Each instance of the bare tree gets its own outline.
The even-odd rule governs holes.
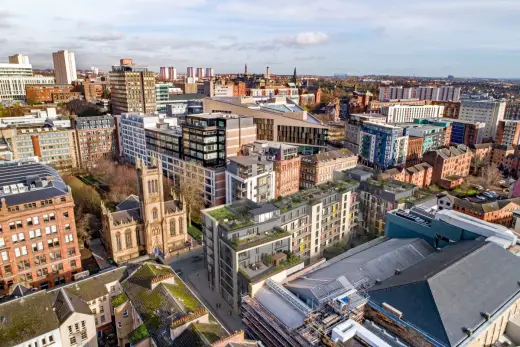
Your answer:
[[[498,168],[493,165],[488,165],[482,169],[482,177],[483,187],[487,189],[498,186],[502,177],[502,175]]]
[[[88,247],[90,246],[90,242],[93,237],[99,237],[98,233],[101,228],[101,222],[98,216],[91,213],[85,213],[78,219],[76,219],[76,227],[79,240],[80,239],[81,243]]]
[[[474,155],[472,158],[471,163],[471,167],[473,175],[478,175],[482,168],[489,165],[489,161],[485,157],[477,155]]]
[[[200,210],[205,207],[204,200],[204,177],[198,174],[198,165],[192,165],[192,172],[186,171],[183,176],[178,176],[178,190],[183,197],[186,205],[188,224],[191,225],[192,217],[200,215]]]

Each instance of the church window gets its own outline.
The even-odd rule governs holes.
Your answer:
[[[128,248],[132,248],[132,246],[131,231],[129,230],[128,229],[125,233],[125,240],[127,250]]]
[[[158,217],[158,213],[157,208],[154,208],[152,212],[152,215],[153,219],[157,219]]]
[[[172,218],[170,221],[170,236],[175,236],[176,234],[176,224],[175,226],[176,222],[175,219]]]
[[[152,233],[154,236],[159,235],[159,229],[155,228],[152,230]]]
[[[117,232],[116,235],[116,249],[119,253],[122,249],[121,238],[121,236],[120,232]]]
[[[137,245],[138,245],[142,244],[140,243],[140,239],[139,230],[137,229],[135,233],[136,233],[136,241]]]
[[[184,233],[183,226],[183,222],[180,218],[179,223],[179,234],[183,234]]]

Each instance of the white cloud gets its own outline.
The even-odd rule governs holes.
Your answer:
[[[328,41],[329,40],[329,36],[325,33],[321,32],[304,32],[296,35],[295,39],[294,37],[294,42],[299,45],[314,45],[323,43]]]

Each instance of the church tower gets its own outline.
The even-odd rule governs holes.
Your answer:
[[[158,158],[152,157],[151,166],[147,166],[143,159],[136,158],[136,164],[139,187],[139,193],[141,209],[141,215],[144,225],[144,237],[146,241],[146,250],[148,254],[153,253],[164,255],[164,222],[163,224],[165,214],[164,207],[163,177],[162,172],[162,161]]]

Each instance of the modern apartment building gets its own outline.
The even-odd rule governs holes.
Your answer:
[[[461,88],[452,86],[443,86],[439,87],[425,86],[405,88],[401,86],[381,86],[379,92],[379,101],[409,99],[415,99],[433,101],[446,101],[455,102],[459,101],[460,97]]]
[[[317,185],[333,181],[333,171],[341,171],[355,168],[358,162],[358,157],[349,150],[347,149],[339,149],[308,156],[304,156],[301,158],[300,179],[300,188],[311,188]]]
[[[364,162],[383,169],[393,166],[403,165],[406,161],[408,146],[408,136],[404,135],[403,128],[387,124],[381,124],[370,122],[364,122],[361,126],[360,132],[359,155]]]
[[[344,146],[355,154],[359,154],[360,129],[362,123],[367,121],[377,123],[386,123],[386,117],[378,113],[361,113],[359,114],[351,114],[348,119],[345,123],[345,131],[344,140],[345,138]]]
[[[375,100],[371,100],[368,106],[367,112],[372,113],[380,113],[382,108],[382,107],[386,107],[398,105],[420,106],[424,106],[427,102],[423,100],[413,99],[407,99],[405,100],[393,100],[385,101]]]
[[[262,155],[266,156],[268,160],[272,160],[274,162],[275,184],[275,198],[286,196],[299,192],[300,182],[300,176],[301,158],[298,154],[298,147],[282,143],[265,141],[256,141],[252,143],[244,145],[242,150],[245,155],[255,156]]]
[[[177,80],[177,69],[174,67],[170,67],[172,66],[168,67],[168,72],[169,80],[173,82],[173,81]]]
[[[423,144],[422,151],[421,155],[428,151],[437,149],[442,147],[445,145],[444,132],[444,128],[439,126],[430,125],[413,123],[403,123],[397,125],[404,129],[404,135],[423,138]]]
[[[443,106],[433,105],[416,106],[404,105],[394,105],[394,106],[381,107],[381,113],[387,117],[387,123],[391,124],[394,123],[411,123],[416,119],[435,118],[439,118],[443,116],[444,108]]]
[[[204,98],[204,112],[219,112],[243,115],[253,117],[256,127],[258,140],[263,140],[288,143],[288,144],[299,145],[301,153],[315,154],[326,147],[328,139],[328,131],[327,126],[289,99],[285,97],[277,97],[264,101],[260,101],[256,100],[252,97],[235,97],[231,98],[227,97],[217,98]]]
[[[132,59],[121,59],[120,66],[113,66],[110,75],[112,114],[117,115],[129,112],[141,112],[145,114],[151,114],[156,111],[156,104],[155,73],[151,72],[146,68],[138,67],[134,65]]]
[[[110,115],[104,115],[104,116],[82,117],[77,116],[71,120],[76,133],[77,149],[79,156],[79,163],[81,168],[89,168],[95,166],[97,162],[105,158],[110,159],[116,155],[116,143],[114,118]]]
[[[226,169],[226,203],[231,203],[240,200],[250,200],[256,203],[260,203],[269,201],[275,198],[275,178],[274,163],[272,160],[268,160],[266,156],[235,156],[228,159],[228,163]]]
[[[508,102],[506,105],[505,119],[510,120],[520,120],[520,103],[518,102]]]
[[[473,155],[470,149],[464,145],[459,145],[457,146],[451,146],[448,148],[437,149],[437,150],[428,152],[423,155],[423,160],[432,166],[433,168],[432,182],[446,188],[453,188],[463,183],[464,178],[468,176],[470,171],[471,161]]]
[[[1,264],[0,271],[0,294],[7,294],[14,285],[19,283],[29,287],[43,289],[72,281],[74,274],[81,271],[81,264],[74,215],[74,204],[70,189],[63,181],[57,171],[50,167],[33,161],[9,162],[0,165],[0,226],[1,230],[0,245]]]
[[[201,79],[205,77],[204,70],[204,68],[196,68],[196,74],[195,78],[196,77],[199,79]]]
[[[205,76],[208,78],[213,78],[215,76],[214,71],[214,69],[212,68],[206,68],[205,71]]]
[[[51,85],[55,84],[55,77],[37,76],[33,76],[32,66],[28,64],[0,64],[0,100],[25,100],[26,94],[26,85],[40,84]]]
[[[520,120],[501,120],[498,124],[497,132],[496,143],[500,145],[511,146],[516,147],[520,142]]]
[[[192,78],[196,77],[195,75],[195,71],[193,67],[187,67],[187,71],[186,76],[188,78]]]
[[[466,120],[466,121],[458,119],[451,122],[452,127],[451,138],[451,143],[459,144],[463,144],[468,146],[476,144],[481,144],[484,138],[486,125],[484,122],[475,122]]]
[[[8,58],[8,62],[11,64],[19,64],[28,65],[30,64],[29,59],[29,57],[21,54],[16,54],[12,56],[9,56]]]
[[[487,100],[483,101],[463,100],[461,103],[461,107],[459,117],[460,120],[473,122],[474,123],[480,122],[485,123],[484,136],[483,134],[484,139],[496,139],[497,130],[499,121],[504,119],[506,107],[506,101],[491,101]]]
[[[54,70],[57,84],[70,84],[77,79],[77,73],[76,68],[75,57],[74,53],[66,50],[62,50],[60,51],[52,53],[53,58]]]
[[[26,159],[32,157],[38,157],[40,162],[51,166],[61,172],[70,170],[79,167],[79,156],[75,131],[69,127],[64,127],[48,126],[37,124],[28,124],[22,124],[3,128],[0,132],[9,144],[15,159]]]
[[[338,181],[333,183],[302,191],[291,196],[280,199],[273,203],[258,204],[248,200],[237,202],[233,204],[203,210],[204,253],[208,272],[208,279],[212,288],[238,311],[241,295],[251,292],[249,286],[265,278],[270,274],[278,273],[296,265],[307,259],[318,259],[326,248],[349,236],[351,229],[355,227],[355,216],[358,204],[355,190],[358,184],[353,181]]]
[[[156,103],[156,111],[162,113],[167,113],[167,106],[172,103],[170,96],[182,94],[182,90],[173,86],[173,83],[155,83]]]

